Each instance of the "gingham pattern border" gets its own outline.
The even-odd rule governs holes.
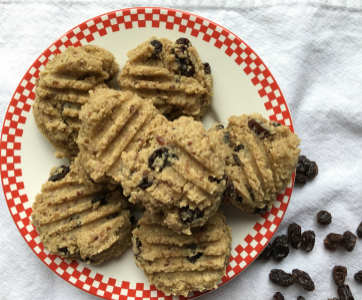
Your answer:
[[[154,300],[185,299],[185,297],[176,297],[166,296],[152,286],[146,286],[142,283],[125,282],[116,283],[116,279],[107,277],[93,272],[82,263],[73,262],[69,263],[60,257],[51,254],[44,248],[34,227],[30,224],[32,209],[24,190],[24,184],[22,180],[21,159],[19,151],[21,147],[21,139],[25,122],[35,97],[35,82],[44,66],[54,55],[63,51],[70,46],[78,46],[87,44],[95,39],[113,32],[139,27],[163,28],[189,34],[217,47],[239,65],[257,89],[267,111],[270,120],[275,120],[290,127],[293,132],[293,127],[289,111],[284,98],[274,78],[258,56],[242,40],[226,29],[213,22],[193,14],[173,9],[157,8],[131,8],[112,12],[96,17],[83,23],[69,31],[50,46],[41,54],[26,73],[15,91],[8,108],[3,125],[0,146],[1,154],[0,158],[2,185],[9,209],[14,221],[20,232],[30,247],[41,260],[58,275],[72,284],[94,295],[108,299],[137,300]],[[270,240],[280,223],[288,205],[293,186],[291,185],[282,193],[278,195],[277,200],[273,208],[262,216],[262,222],[257,222],[252,231],[231,253],[230,262],[219,286],[225,283],[238,274],[254,260]],[[204,293],[195,292],[188,298],[194,298]]]

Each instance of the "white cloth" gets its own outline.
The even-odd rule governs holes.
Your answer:
[[[362,219],[361,149],[362,145],[362,1],[345,0],[302,2],[290,1],[219,1],[158,0],[147,2],[149,6],[171,7],[188,11],[208,18],[229,29],[241,38],[261,57],[276,79],[290,108],[296,133],[300,136],[302,153],[318,163],[320,175],[304,186],[295,188],[286,215],[275,235],[285,234],[289,223],[296,222],[301,225],[303,230],[314,230],[316,234],[316,244],[312,253],[291,249],[289,256],[280,263],[256,261],[229,283],[199,299],[272,299],[274,292],[279,291],[288,299],[295,299],[301,294],[308,300],[338,297],[332,277],[332,268],[336,265],[347,266],[348,272],[347,281],[356,299],[362,299],[362,285],[355,282],[353,275],[362,268],[362,239],[358,240],[354,251],[349,253],[341,249],[333,253],[323,249],[323,239],[330,232],[342,233],[347,230],[354,232]],[[1,25],[0,36],[0,64],[2,73],[0,87],[0,120],[2,125],[8,104],[23,75],[41,52],[66,31],[84,21],[100,14],[125,7],[133,7],[145,5],[140,1],[70,1],[1,1],[0,6]],[[73,286],[57,276],[36,257],[19,233],[10,215],[3,193],[1,193],[0,206],[0,299],[98,299]],[[307,271],[314,281],[317,289],[313,292],[307,292],[297,285],[286,288],[273,285],[268,278],[270,270],[276,268],[289,272],[296,268]],[[316,222],[316,213],[323,209],[328,210],[333,216],[332,224],[327,227],[320,227]]]

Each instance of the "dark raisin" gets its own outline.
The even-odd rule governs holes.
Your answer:
[[[52,174],[49,178],[48,181],[50,181],[54,182],[59,181],[65,177],[69,172],[70,170],[68,166],[61,165],[63,166],[58,167]]]
[[[226,132],[223,137],[223,142],[226,144],[230,144],[230,132]]]
[[[306,156],[302,155],[300,155],[298,159],[297,165],[296,168],[296,172],[301,174],[305,174],[307,172],[310,161]]]
[[[180,215],[181,221],[185,224],[190,223],[203,217],[204,212],[197,208],[194,210],[190,209],[189,206],[185,206],[187,207],[182,207],[180,210]]]
[[[307,231],[303,232],[302,236],[301,245],[302,249],[303,249],[307,252],[309,252],[313,250],[315,243],[315,235],[314,231],[308,230],[310,231]]]
[[[179,158],[177,154],[173,153],[170,155],[171,160],[172,159],[180,161],[179,160]]]
[[[346,251],[351,252],[353,251],[357,240],[356,234],[355,236],[352,232],[348,231],[345,231],[347,232],[344,232],[343,237],[341,243],[341,245]]]
[[[176,40],[176,44],[184,45],[188,46],[192,46],[191,41],[190,43],[189,39],[181,37],[182,38],[180,38]]]
[[[199,253],[195,255],[190,257],[186,257],[187,261],[188,260],[193,264],[195,264],[198,259],[202,256],[202,253]]]
[[[161,42],[157,40],[154,40],[149,43],[153,46],[154,46],[154,48],[151,58],[158,58],[163,48],[163,44]]]
[[[63,253],[65,255],[69,255],[70,253],[67,247],[58,248],[60,247],[58,247],[57,249],[58,251]]]
[[[282,236],[277,236],[274,240],[272,244],[272,255],[275,260],[279,262],[283,260],[284,258],[288,256],[289,252],[288,239],[286,235],[280,235]]]
[[[181,75],[183,75],[187,77],[192,77],[195,73],[195,69],[194,65],[190,59],[188,58],[184,58],[186,59],[180,59],[180,67]]]
[[[347,276],[347,268],[342,266],[335,266],[332,272],[334,281],[337,286],[340,286],[344,284],[346,276]]]
[[[110,220],[115,218],[118,217],[119,213],[118,212],[114,212],[116,213],[113,213],[107,216],[106,219]]]
[[[297,249],[300,247],[301,243],[301,227],[297,224],[295,223],[293,223],[288,226],[288,239],[290,244],[293,248]]]
[[[305,298],[301,296],[299,296],[298,295],[297,300],[305,300]]]
[[[273,295],[273,299],[276,300],[284,300],[285,299],[283,295],[279,292],[277,292]]]
[[[273,123],[272,121],[272,125],[275,127],[277,127],[281,126],[281,123],[275,121]]]
[[[362,238],[362,222],[361,222],[358,227],[357,230],[357,234],[359,238]]]
[[[306,176],[311,179],[315,178],[318,174],[318,167],[316,163],[317,162],[311,161],[309,164],[308,171],[307,169]]]
[[[222,180],[226,179],[224,177],[220,179],[218,179],[210,175],[208,178],[209,181],[212,182],[216,182],[218,185]]]
[[[235,189],[234,185],[232,181],[227,179],[226,186],[224,191],[222,195],[222,203],[229,203],[231,199],[235,196]]]
[[[236,197],[236,201],[240,203],[244,202],[243,201],[243,199],[237,192],[235,193]]]
[[[254,208],[253,214],[257,214],[261,215],[265,213],[267,211],[268,207],[266,205],[262,208]]]
[[[272,246],[269,242],[262,252],[258,257],[258,259],[265,260],[269,260],[272,254]]]
[[[99,205],[102,206],[107,204],[108,203],[107,199],[107,195],[102,194],[104,195],[99,195],[95,196],[92,200],[92,204],[94,204],[98,202],[99,202]]]
[[[197,245],[195,243],[191,243],[193,244],[187,245],[188,250],[189,248],[193,254],[196,253]]]
[[[332,217],[330,213],[322,210],[323,211],[318,212],[317,216],[317,220],[318,224],[325,226],[330,224],[332,220]]]
[[[340,247],[343,237],[342,235],[333,233],[329,233],[324,240],[324,244],[325,248],[331,251],[335,251]]]
[[[293,283],[293,278],[292,274],[289,274],[279,269],[274,269],[270,271],[269,277],[271,281],[275,284],[285,287],[288,287],[292,285]]]
[[[169,154],[168,155],[169,150],[168,148],[162,147],[157,149],[151,154],[151,155],[148,160],[148,165],[150,169],[155,171],[157,172],[161,172],[166,165],[167,165]],[[157,159],[157,158],[161,159],[161,161]]]
[[[142,252],[141,251],[140,247],[142,246],[142,242],[140,241],[138,237],[136,239],[136,244],[135,242],[136,248],[135,254],[136,256],[138,255]]]
[[[250,119],[248,122],[248,128],[249,126],[250,130],[253,130],[257,135],[261,135],[263,132],[263,136],[260,138],[262,139],[271,137],[270,136],[270,131],[266,128],[264,127],[258,122],[254,119]]]
[[[82,258],[79,254],[79,260],[86,263],[93,263],[96,261],[88,257]]]
[[[246,147],[242,144],[237,145],[234,149],[234,152],[239,152],[239,151],[244,149]]]
[[[143,190],[145,190],[151,186],[152,186],[153,182],[151,179],[149,182],[149,178],[146,176],[144,176],[141,181],[139,185],[137,186],[139,187]]]
[[[310,277],[306,272],[297,269],[293,269],[292,272],[294,281],[297,283],[299,283],[305,290],[309,291],[313,291],[315,290],[315,286],[314,283]]]
[[[216,130],[220,130],[224,129],[224,125],[220,124],[216,125],[215,129],[216,127]]]
[[[340,300],[354,300],[354,298],[348,285],[342,285],[337,288],[337,292]]]
[[[296,173],[295,179],[295,183],[298,184],[302,184],[304,185],[306,183],[307,177],[302,174],[298,173]]]
[[[242,167],[243,165],[239,157],[236,153],[233,153],[233,157],[236,164],[238,166]]]
[[[209,64],[210,63],[205,62],[207,63],[203,63],[204,72],[207,74],[211,74],[211,68]]]
[[[358,283],[362,283],[362,271],[358,271],[360,272],[355,273],[354,278]]]

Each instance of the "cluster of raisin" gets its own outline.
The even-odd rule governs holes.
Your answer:
[[[305,290],[309,291],[313,291],[315,290],[315,286],[313,281],[307,273],[303,271],[298,269],[294,269],[292,270],[292,274],[287,273],[282,270],[278,269],[272,269],[269,275],[270,280],[275,284],[285,287],[290,287],[293,283],[297,283],[301,285]]]
[[[295,183],[300,184],[305,184],[307,180],[307,179],[311,179],[315,178],[318,174],[318,167],[315,161],[310,161],[306,156],[302,155],[300,155],[298,161],[296,169],[296,172]]]
[[[354,298],[350,289],[348,285],[346,284],[345,283],[345,279],[347,275],[347,268],[342,266],[335,266],[332,271],[334,281],[337,287],[337,292],[340,300],[354,300]],[[356,275],[359,273],[355,273],[355,277],[356,279]],[[333,298],[337,300],[338,300],[337,298]]]
[[[353,251],[356,243],[357,237],[352,232],[348,231],[345,231],[343,235],[339,234],[333,233],[328,234],[324,240],[324,244],[325,248],[331,251],[335,251],[340,248],[343,247],[346,251],[351,252]]]
[[[301,228],[298,224],[294,223],[293,223],[288,226],[288,239],[291,246],[295,249],[299,249],[300,247],[306,251],[307,252],[309,252],[313,250],[315,243],[315,232],[311,230],[305,231],[301,234]]]
[[[286,235],[282,235],[276,237],[273,242],[268,244],[263,251],[259,256],[258,259],[269,260],[272,255],[274,259],[279,262],[283,260],[284,258],[288,256],[289,252],[289,250],[288,239]]]

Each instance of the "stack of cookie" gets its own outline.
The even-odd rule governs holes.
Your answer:
[[[219,207],[222,202],[236,205],[239,209],[253,213],[263,213],[274,204],[277,193],[286,187],[296,166],[299,154],[299,139],[286,126],[265,120],[258,114],[230,117],[228,127],[218,124],[206,131],[199,120],[211,106],[212,90],[212,78],[210,65],[201,61],[196,50],[188,39],[181,38],[174,42],[153,37],[128,53],[129,59],[118,78],[121,90],[109,89],[104,81],[112,78],[118,72],[118,65],[108,51],[96,46],[69,48],[46,65],[37,84],[34,114],[38,127],[57,150],[57,157],[69,157],[72,161],[70,168],[64,167],[56,169],[44,185],[33,206],[33,221],[44,245],[51,253],[96,264],[112,256],[119,256],[132,241],[136,265],[143,270],[151,283],[167,294],[186,295],[191,291],[201,291],[214,288],[224,275],[231,251],[231,232]],[[132,233],[129,206],[143,207],[144,213]]]

